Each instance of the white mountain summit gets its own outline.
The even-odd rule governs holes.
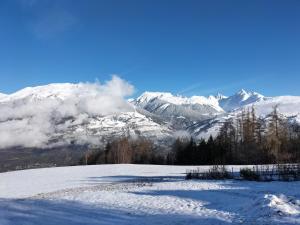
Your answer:
[[[219,98],[219,106],[226,111],[231,111],[237,109],[246,105],[252,104],[266,99],[264,96],[256,92],[245,91],[243,88],[242,90],[241,90],[235,94],[229,97],[223,97]]]
[[[139,97],[131,102],[140,107],[144,108],[148,106],[154,102],[161,101],[171,104],[180,106],[185,105],[199,105],[211,107],[213,109],[217,112],[231,111],[235,109],[267,99],[267,98],[260,94],[256,92],[251,92],[243,89],[235,94],[229,97],[223,95],[219,93],[215,96],[203,97],[205,96],[198,96],[186,97],[178,95],[175,96],[168,92],[145,92]]]
[[[214,108],[218,111],[224,111],[218,106],[218,102],[216,98],[212,96],[210,96],[207,98],[203,96],[198,96],[186,97],[178,95],[175,96],[168,92],[144,92],[141,96],[136,99],[135,103],[143,107],[149,103],[150,102],[158,99],[159,100],[167,102],[176,105],[193,105],[197,104],[202,105],[208,105]]]

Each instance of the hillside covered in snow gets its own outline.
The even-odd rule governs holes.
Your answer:
[[[169,137],[171,132],[165,124],[159,124],[155,122],[148,117],[137,112],[132,105],[127,102],[124,98],[132,93],[134,87],[117,77],[115,77],[105,84],[53,84],[30,88],[26,88],[10,95],[3,96],[0,100],[0,148],[6,148],[20,146],[45,148],[71,144],[71,143],[81,145],[87,144],[98,145],[105,142],[106,138],[110,138],[115,136],[144,136],[158,140],[164,139]]]

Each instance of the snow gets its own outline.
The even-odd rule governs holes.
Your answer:
[[[208,139],[211,134],[214,138],[218,133],[220,128],[225,120],[231,118],[235,118],[241,114],[242,110],[246,110],[251,109],[253,105],[256,115],[259,117],[264,118],[270,114],[274,109],[276,105],[278,108],[278,112],[285,117],[289,119],[290,122],[300,123],[300,96],[279,96],[277,97],[264,97],[261,99],[252,103],[244,105],[245,106],[240,106],[236,109],[228,113],[221,114],[214,118],[208,121],[204,124],[201,123],[199,126],[190,127],[190,133],[194,135],[196,138],[201,139],[201,138]],[[246,97],[247,101],[250,99]],[[249,92],[247,94],[249,97]],[[242,91],[241,93],[246,92]]]
[[[279,113],[280,113],[286,116],[292,116],[299,115],[300,111],[300,97],[298,96],[281,96],[277,97],[269,98],[264,101],[258,102],[254,104],[254,106],[257,112],[257,114],[263,116],[268,114],[272,111],[275,106],[278,106]]]
[[[281,194],[282,195],[277,196],[272,194],[268,194],[264,196],[266,197],[265,198],[269,200],[269,202],[268,206],[274,210],[283,214],[288,215],[296,215],[294,216],[300,215],[300,200],[295,200],[291,198],[287,198],[286,196]]]
[[[78,89],[84,85],[80,84],[62,83],[61,83],[55,83],[47,85],[32,87],[27,87],[12,94],[8,95],[8,99],[4,99],[7,101],[10,100],[14,100],[24,98],[31,96],[30,97],[38,99],[47,98],[52,98],[56,97],[62,99],[64,99],[78,92]]]
[[[208,105],[214,108],[219,112],[223,112],[222,108],[219,107],[218,99],[213,96],[210,96],[207,98],[203,96],[195,96],[187,97],[181,96],[179,95],[175,96],[168,92],[145,92],[139,97],[138,97],[136,101],[138,105],[142,106],[141,107],[145,106],[148,102],[152,101],[155,99],[159,99],[175,105],[192,105],[196,104],[203,105]]]
[[[119,224],[137,225],[144,224],[268,224],[300,224],[300,195],[299,190],[300,182],[270,182],[216,181],[183,180],[186,169],[196,168],[191,166],[126,165],[98,165],[94,166],[83,166],[39,169],[10,172],[0,174],[0,225],[36,224],[43,225],[62,224],[66,225],[73,224],[104,224],[108,225]],[[240,168],[236,166],[232,169],[236,171]]]
[[[240,110],[254,106],[259,116],[264,116],[271,112],[274,106],[278,104],[279,112],[290,117],[291,121],[300,122],[300,97],[294,96],[265,97],[257,92],[242,90],[229,97],[221,95],[205,97],[201,96],[186,97],[178,95],[176,96],[168,92],[146,92],[136,99],[127,100],[134,89],[131,85],[117,77],[113,77],[111,81],[102,84],[80,83],[76,84],[68,83],[59,83],[33,87],[28,87],[9,95],[0,95],[0,149],[11,148],[18,146],[33,148],[50,148],[54,146],[66,146],[70,144],[98,146],[102,145],[112,136],[120,137],[125,135],[146,137],[155,142],[163,142],[170,145],[175,133],[179,131],[187,131],[193,136],[200,138],[207,138],[211,135],[216,136],[223,121],[229,116],[236,116]]]
[[[52,84],[41,86],[25,88],[15,93],[6,96],[0,99],[0,149],[17,147],[20,146],[34,148],[46,148],[56,146],[65,146],[74,143],[78,145],[103,145],[106,139],[114,135],[123,136],[129,134],[138,135],[149,138],[155,138],[155,141],[170,138],[172,131],[168,127],[155,122],[150,118],[134,111],[134,107],[128,103],[125,97],[131,94],[133,88],[131,85],[117,77],[113,77],[112,80],[103,84],[95,83],[84,83],[72,84],[70,83]]]
[[[214,96],[218,101],[222,99],[225,99],[229,97],[227,96],[226,96],[220,93],[216,93],[218,94]]]
[[[26,170],[0,173],[1,186],[0,187],[0,198],[8,197],[11,198],[16,198],[29,197],[40,193],[41,192],[50,192],[68,188],[85,186],[90,184],[91,178],[99,177],[98,182],[104,182],[104,183],[116,181],[126,180],[126,178],[143,176],[147,177],[164,176],[172,177],[181,176],[191,167],[169,166],[161,166],[149,165],[145,166],[133,165],[99,165],[94,166],[81,166],[69,167],[49,168]],[[26,182],[31,179],[30,183]]]
[[[220,98],[219,102],[220,106],[221,107],[226,111],[228,112],[233,110],[238,109],[247,105],[262,101],[267,98],[262,95],[256,92],[251,92],[243,89],[241,90],[235,94],[227,98]]]
[[[8,95],[1,93],[0,94],[0,99],[2,99],[6,97]]]

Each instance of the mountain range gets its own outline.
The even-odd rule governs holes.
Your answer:
[[[113,84],[109,83],[104,85],[79,83],[75,84],[66,83],[60,84],[51,84],[42,86],[25,88],[12,94],[0,94],[0,150],[2,155],[11,153],[11,158],[15,157],[12,150],[18,150],[21,155],[26,149],[31,151],[37,149],[44,151],[50,150],[57,155],[58,149],[74,149],[79,148],[84,149],[104,146],[107,142],[115,138],[127,136],[134,138],[140,137],[150,139],[161,149],[168,148],[178,136],[191,136],[197,139],[206,138],[217,135],[222,123],[228,118],[234,117],[243,110],[253,106],[258,116],[265,117],[277,106],[280,113],[291,120],[300,123],[300,96],[288,96],[266,97],[256,92],[242,90],[230,96],[225,96],[221,94],[206,97],[202,96],[195,96],[187,97],[164,92],[145,92],[137,98],[126,100],[131,93],[131,87],[118,81],[113,81]]]
[[[135,99],[126,100],[121,96],[111,95],[91,84],[68,84],[53,84],[23,89],[10,95],[0,94],[0,147],[4,148],[20,146],[45,148],[62,145],[77,144],[100,145],[112,138],[127,136],[135,137],[140,136],[152,139],[158,143],[169,141],[179,133],[185,133],[199,139],[217,134],[220,123],[229,117],[235,116],[240,111],[245,108],[254,106],[259,116],[263,117],[270,113],[275,105],[279,106],[279,111],[285,116],[294,118],[296,122],[300,120],[300,97],[292,96],[266,97],[256,92],[242,90],[229,97],[219,94],[215,96],[195,96],[187,97],[164,92],[145,92]]]

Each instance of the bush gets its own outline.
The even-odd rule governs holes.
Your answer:
[[[213,179],[230,179],[231,177],[229,173],[226,169],[224,165],[215,165],[209,170],[210,176]]]
[[[260,180],[260,176],[254,171],[248,168],[244,168],[240,169],[240,175],[243,179],[248,180],[256,181]]]
[[[185,179],[186,178],[187,180],[192,179],[201,179],[206,180],[213,179],[217,180],[226,179],[232,179],[232,177],[224,165],[214,165],[211,167],[206,171],[201,171],[200,167],[199,169],[187,171]]]

